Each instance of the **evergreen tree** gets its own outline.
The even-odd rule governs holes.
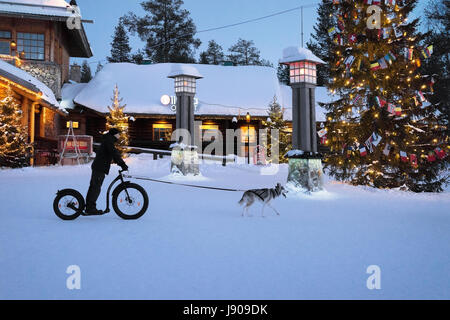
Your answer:
[[[114,95],[112,99],[112,106],[107,107],[111,113],[107,116],[107,120],[106,129],[108,130],[112,128],[118,128],[121,132],[119,141],[117,143],[117,148],[124,157],[128,151],[127,146],[129,145],[128,122],[128,117],[124,113],[124,109],[127,105],[121,105],[123,99],[119,98],[120,93],[117,84],[114,90]]]
[[[102,70],[104,66],[103,65],[101,62],[98,62],[96,70],[96,74]]]
[[[283,109],[278,102],[276,97],[274,97],[274,100],[270,103],[268,111],[269,118],[267,121],[263,121],[263,126],[268,129],[267,143],[265,147],[269,156],[272,157],[271,152],[273,144],[274,145],[279,147],[279,163],[286,163],[289,161],[285,157],[286,153],[292,149],[291,141],[292,137],[288,130],[287,122],[284,119]],[[274,130],[278,130],[279,134],[277,139],[275,135],[272,134]]]
[[[329,82],[330,74],[330,66],[328,63],[333,55],[332,48],[332,40],[333,40],[328,31],[335,26],[335,19],[333,15],[333,9],[332,0],[322,0],[317,10],[318,20],[314,28],[311,41],[307,43],[307,48],[313,52],[313,53],[328,64],[317,65],[317,82],[318,86],[323,86]]]
[[[32,147],[28,140],[27,127],[22,124],[22,111],[19,105],[14,98],[12,89],[8,87],[4,98],[0,100],[0,167],[21,168],[29,165],[29,161],[31,156]]]
[[[81,72],[81,83],[88,83],[92,78],[92,74],[91,69],[87,61],[85,60],[82,65]]]
[[[428,45],[420,46],[423,36],[417,33],[418,19],[410,21],[406,19],[417,4],[416,0],[387,1],[380,4],[382,12],[381,21],[366,13],[369,5],[366,0],[348,1],[340,0],[333,7],[334,17],[337,22],[334,30],[329,31],[334,34],[331,55],[329,59],[332,82],[327,87],[340,98],[330,104],[326,104],[328,121],[326,125],[331,153],[325,160],[330,174],[339,180],[349,181],[355,185],[367,185],[379,188],[402,188],[416,192],[431,191],[441,191],[446,178],[441,172],[444,168],[448,139],[440,136],[441,123],[437,113],[436,106],[425,101],[430,100],[431,92],[427,79],[419,73],[419,65],[432,55],[433,47]],[[379,28],[369,28],[377,25],[376,21],[380,23]]]
[[[142,64],[143,60],[144,62],[145,53],[140,50],[139,49],[136,53],[132,54],[131,59],[133,63],[138,64]]]
[[[246,40],[240,38],[237,43],[229,48],[229,52],[228,59],[235,65],[247,66],[250,65],[261,65],[260,51],[254,46],[254,42]]]
[[[262,66],[273,68],[274,68],[274,67],[273,63],[268,60],[264,59],[261,59],[257,65]]]
[[[131,48],[129,42],[129,37],[125,29],[123,22],[119,20],[119,24],[115,28],[115,32],[113,36],[113,39],[111,43],[111,56],[107,58],[108,62],[113,63],[131,62],[131,56],[130,58]]]
[[[210,64],[209,61],[208,57],[206,52],[201,52],[200,55],[199,60],[199,64]]]
[[[280,64],[278,65],[277,74],[279,82],[285,85],[290,85],[290,70],[288,65],[282,64]]]
[[[208,42],[208,47],[206,51],[201,53],[200,56],[200,63],[205,64],[209,64],[218,65],[222,63],[225,57],[221,46],[213,40],[212,40]]]
[[[447,128],[441,128],[444,135],[448,129],[450,113],[450,35],[448,31],[450,28],[450,2],[443,0],[430,0],[425,12],[427,27],[431,31],[427,33],[426,43],[434,43],[434,52],[432,56],[423,63],[422,73],[428,75],[428,81],[433,85],[432,87],[434,94],[430,97],[430,101],[438,107],[440,111]]]
[[[146,43],[145,51],[147,56],[155,63],[165,63],[169,62],[180,63],[191,63],[195,62],[194,51],[201,45],[201,40],[194,38],[196,31],[196,27],[190,15],[189,11],[182,9],[183,0],[151,0],[140,3],[147,14],[141,18],[131,12],[123,18],[123,21],[132,34],[138,34],[141,40]]]

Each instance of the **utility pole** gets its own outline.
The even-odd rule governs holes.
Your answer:
[[[304,28],[303,11],[303,6],[301,6],[301,46],[303,49],[304,45]]]

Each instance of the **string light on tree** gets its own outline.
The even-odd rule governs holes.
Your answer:
[[[421,45],[424,36],[416,32],[417,20],[407,19],[418,1],[376,1],[382,14],[380,20],[372,21],[375,26],[379,21],[379,27],[367,28],[367,10],[375,1],[361,0],[339,0],[334,1],[323,1],[322,6],[332,6],[332,16],[328,18],[335,23],[326,33],[329,56],[325,58],[330,70],[330,79],[334,80],[328,84],[328,89],[341,97],[334,102],[324,105],[328,111],[327,118],[328,137],[331,154],[326,160],[330,174],[339,180],[349,181],[356,185],[368,185],[379,188],[396,188],[400,187],[417,192],[428,191],[440,191],[445,178],[438,174],[446,166],[448,145],[448,137],[441,139],[437,138],[442,132],[443,123],[439,123],[435,113],[436,107],[427,101],[432,93],[429,78],[422,76],[419,72],[420,65],[434,53],[432,44]],[[439,153],[442,159],[436,156],[436,161],[429,161],[434,158],[426,155]],[[417,130],[412,130],[408,127],[412,122]],[[417,155],[420,151],[423,156]]]

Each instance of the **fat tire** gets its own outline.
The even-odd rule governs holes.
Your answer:
[[[118,186],[114,191],[112,197],[112,205],[115,212],[119,217],[125,220],[136,220],[142,217],[146,212],[148,208],[149,204],[149,198],[147,193],[144,188],[139,185],[131,183],[126,183]],[[121,212],[117,205],[118,201],[118,195],[125,189],[135,189],[141,193],[144,199],[144,203],[142,208],[140,212],[134,215],[128,215]]]
[[[81,215],[83,210],[85,206],[85,202],[84,198],[78,191],[71,189],[64,189],[66,190],[59,191],[54,201],[53,206],[54,211],[57,217],[58,217],[63,220],[67,221],[71,221],[76,219]],[[59,208],[59,201],[66,196],[71,196],[75,198],[78,202],[80,206],[80,210],[74,214],[69,216],[62,213]]]

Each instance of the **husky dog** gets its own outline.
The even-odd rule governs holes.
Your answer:
[[[273,189],[266,189],[250,190],[245,192],[242,198],[239,203],[241,206],[244,205],[244,210],[241,216],[244,216],[246,211],[248,216],[249,216],[248,212],[250,207],[257,201],[263,202],[262,217],[264,217],[264,210],[266,206],[269,206],[279,217],[280,213],[276,209],[271,206],[271,201],[283,195],[286,199],[286,195],[284,187],[282,187],[280,183]]]

